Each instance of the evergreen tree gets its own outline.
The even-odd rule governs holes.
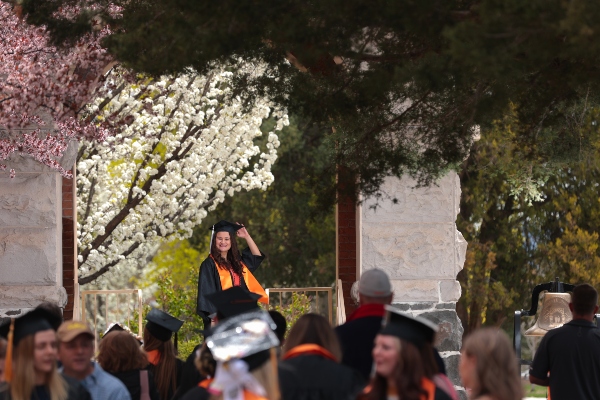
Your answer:
[[[513,139],[516,144],[511,159],[525,157],[539,167],[557,159],[572,161],[588,153],[598,129],[586,129],[585,119],[572,117],[587,114],[587,104],[598,104],[600,44],[593,37],[600,28],[600,8],[592,1],[503,0],[399,1],[327,0],[315,1],[269,0],[260,2],[181,0],[143,1],[115,1],[122,9],[122,19],[110,18],[108,2],[93,2],[95,12],[102,14],[115,31],[105,42],[110,52],[119,60],[136,69],[154,74],[177,72],[189,67],[205,72],[213,63],[239,58],[263,60],[270,67],[257,78],[241,77],[236,83],[250,96],[267,94],[293,112],[313,120],[325,134],[329,153],[323,167],[330,175],[339,166],[348,171],[348,180],[336,188],[335,181],[319,188],[322,199],[333,201],[339,188],[352,194],[376,195],[385,176],[412,173],[424,185],[432,182],[449,168],[457,167],[468,154],[476,125],[485,130],[512,110],[520,121]],[[70,20],[53,18],[57,9],[75,0],[23,0],[23,6],[29,21],[47,26],[57,40],[70,39],[91,26],[89,10]]]

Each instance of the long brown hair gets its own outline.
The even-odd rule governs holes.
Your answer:
[[[34,361],[35,339],[35,334],[31,334],[21,339],[15,348],[14,359],[14,375],[10,385],[11,399],[30,399],[35,385],[35,372]],[[51,400],[66,400],[68,395],[67,389],[67,385],[56,369],[56,364],[53,364],[52,370],[46,374],[45,385],[47,387]]]
[[[284,353],[299,345],[306,344],[315,344],[324,348],[334,355],[337,362],[341,361],[341,350],[337,336],[326,318],[320,315],[312,313],[308,313],[300,317],[291,329],[284,345]]]
[[[105,370],[112,373],[146,368],[148,361],[145,351],[141,349],[139,342],[129,333],[125,331],[112,331],[107,334],[100,342],[97,360],[101,367]]]
[[[173,343],[171,340],[164,342],[158,339],[151,334],[147,327],[145,327],[143,332],[144,348],[147,351],[157,350],[160,355],[160,359],[155,368],[154,377],[161,399],[169,399],[169,393],[174,393],[177,385],[177,370],[176,355]]]
[[[516,356],[509,339],[504,332],[496,328],[484,328],[475,331],[466,338],[462,350],[463,355],[476,358],[476,387],[471,388],[474,398],[487,394],[498,400],[508,400],[519,399],[523,396]]]
[[[227,253],[227,259],[224,259],[221,254],[216,245],[216,233],[212,240],[211,250],[211,254],[219,266],[225,267],[231,270],[237,274],[242,278],[243,269],[241,261],[241,257],[235,236],[228,232],[225,232],[229,234],[231,247]]]
[[[421,380],[425,375],[425,371],[420,350],[413,344],[407,341],[394,337],[398,352],[398,363],[392,378],[395,383],[399,396],[403,400],[419,400],[422,395],[426,393],[421,386]],[[370,383],[370,391],[360,394],[358,399],[363,400],[378,400],[387,397],[387,379],[379,374],[375,374]]]

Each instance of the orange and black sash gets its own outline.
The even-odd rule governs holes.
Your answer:
[[[435,398],[436,385],[430,380],[426,378],[422,378],[421,383],[421,387],[426,391],[426,395],[422,395],[419,400],[434,400]],[[363,391],[364,394],[369,393],[372,389],[371,385],[368,385]],[[397,393],[388,393],[391,394],[397,395]]]
[[[326,349],[322,347],[315,344],[304,344],[294,347],[288,351],[283,355],[282,359],[285,360],[299,356],[306,355],[317,355],[330,360],[337,362],[337,361],[334,355]]]
[[[242,272],[243,278],[249,291],[258,294],[262,296],[258,301],[265,304],[269,304],[269,300],[267,294],[259,283],[243,262],[240,261],[242,265]],[[232,277],[231,272],[228,268],[220,267],[212,255],[210,255],[217,268],[219,275],[222,290],[225,290],[229,288],[233,287],[233,281]]]

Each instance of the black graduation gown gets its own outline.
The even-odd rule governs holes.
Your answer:
[[[346,366],[317,355],[301,355],[280,362],[278,370],[281,396],[281,400],[354,400],[364,387],[364,382],[359,372]]]
[[[196,311],[198,315],[205,319],[210,315],[216,312],[215,306],[205,298],[205,296],[229,288],[221,288],[221,284],[219,274],[215,263],[209,255],[201,264],[200,269],[198,283],[197,309]],[[248,247],[242,251],[241,256],[242,260],[250,272],[254,273],[266,256],[261,252],[260,256],[253,255]],[[248,289],[243,278],[241,280],[241,286],[247,290]]]
[[[181,399],[182,400],[207,400],[210,398],[210,394],[205,388],[197,386],[191,389],[187,392],[185,394]]]
[[[178,390],[177,389],[181,383],[181,380],[184,362],[180,359],[176,359],[176,386],[175,390]],[[158,385],[156,381],[157,377],[156,376],[156,366],[152,364],[148,364],[148,370],[153,374],[154,378],[154,382],[156,386],[158,392]],[[170,400],[174,395],[175,391],[170,391],[167,399],[160,399],[163,400]]]
[[[194,360],[196,356],[196,352],[203,346],[199,343],[188,357],[185,362],[182,369],[182,375],[181,382],[175,394],[174,395],[173,400],[178,400],[183,398],[186,393],[197,386],[204,378],[197,369],[194,363]]]
[[[61,374],[62,377],[66,382],[68,386],[68,400],[92,400],[91,396],[84,386],[82,385],[75,379]],[[5,382],[0,384],[0,400],[11,400],[10,390],[10,386]],[[32,400],[35,400],[35,391],[32,395]]]
[[[134,400],[140,399],[141,395],[140,368],[133,370],[118,372],[109,372],[114,376],[120,380],[127,388],[131,396],[131,399]],[[148,371],[149,394],[151,400],[160,400],[159,394],[157,390],[152,372]]]

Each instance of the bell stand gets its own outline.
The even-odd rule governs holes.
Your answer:
[[[514,320],[514,326],[513,345],[515,349],[519,367],[522,365],[531,365],[533,360],[523,360],[521,357],[521,317],[535,316],[537,311],[540,294],[544,291],[547,291],[553,293],[559,293],[572,292],[575,286],[575,285],[559,282],[559,278],[557,276],[554,282],[549,282],[537,285],[533,290],[531,300],[531,308],[528,310],[519,310],[515,311]],[[597,324],[599,315],[597,313],[596,318],[596,322]]]

